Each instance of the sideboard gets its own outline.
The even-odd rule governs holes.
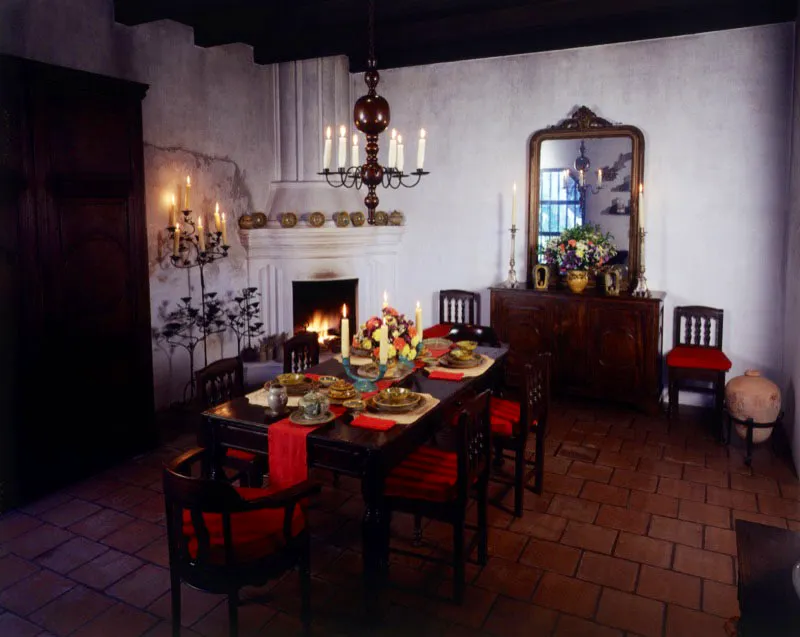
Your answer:
[[[540,352],[550,352],[552,357],[552,386],[555,393],[626,402],[652,413],[658,410],[662,388],[661,365],[664,293],[656,292],[649,298],[639,298],[626,295],[605,297],[599,289],[588,289],[583,295],[557,289],[547,290],[491,288],[491,324],[500,339],[511,347],[506,361],[506,382],[512,386],[520,386],[524,365],[531,357]]]

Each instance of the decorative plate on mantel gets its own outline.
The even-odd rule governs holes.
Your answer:
[[[350,217],[353,227],[360,227],[364,225],[365,221],[365,216],[363,212],[358,211],[350,213]]]
[[[325,215],[321,212],[317,211],[310,214],[308,220],[309,225],[313,227],[320,227],[324,225],[325,221]]]
[[[384,211],[376,211],[374,217],[374,225],[379,226],[384,226],[388,225],[389,219],[389,215]]]

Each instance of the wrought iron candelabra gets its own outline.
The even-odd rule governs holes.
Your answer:
[[[199,269],[201,293],[201,310],[204,328],[207,328],[206,319],[206,300],[204,270],[205,266],[213,262],[228,256],[229,245],[223,243],[223,232],[219,231],[210,232],[204,227],[197,224],[196,220],[191,217],[191,210],[182,210],[182,215],[177,215],[176,226],[168,226],[169,240],[174,246],[173,254],[170,258],[172,264],[177,268],[189,270],[196,267]],[[207,351],[207,339],[203,338],[204,361],[208,364]],[[177,243],[175,233],[178,232]]]
[[[518,281],[515,266],[515,238],[517,230],[516,226],[513,224],[510,230],[511,234],[511,252],[509,266],[508,278],[503,284],[504,287],[509,288],[514,288],[518,287]]]
[[[633,296],[647,298],[651,296],[651,293],[647,285],[647,282],[645,274],[645,240],[646,232],[643,228],[639,228],[640,253],[639,258],[639,263],[636,287],[632,293]]]

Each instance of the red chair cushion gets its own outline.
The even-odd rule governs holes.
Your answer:
[[[394,468],[386,478],[385,487],[385,495],[390,496],[438,502],[445,502],[453,499],[456,495],[457,471],[457,453],[446,451],[423,445],[408,456],[404,461]]]
[[[491,396],[489,405],[490,415],[490,424],[492,433],[504,436],[511,436],[519,422],[521,417],[521,407],[518,402]]]
[[[448,323],[441,323],[423,329],[423,338],[446,338],[453,326]]]
[[[241,460],[247,462],[252,462],[256,460],[256,454],[253,453],[231,448],[226,448],[226,456],[230,458]]]
[[[246,562],[258,560],[268,556],[286,545],[283,530],[285,509],[279,508],[235,513],[231,514],[231,526],[235,559],[239,562]],[[203,513],[203,519],[210,536],[210,545],[209,562],[217,564],[225,564],[225,551],[222,518],[222,514],[212,513]],[[183,534],[188,544],[188,550],[191,557],[197,558],[198,541],[190,510],[183,510]],[[271,492],[267,489],[239,487],[235,489],[244,500],[251,500],[266,496]],[[299,534],[305,527],[305,515],[300,506],[295,506],[292,522],[292,536]]]
[[[682,346],[678,346],[671,350],[667,355],[666,359],[668,367],[703,369],[707,370],[728,371],[733,364],[721,350],[715,348]]]

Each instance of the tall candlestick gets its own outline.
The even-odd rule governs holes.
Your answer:
[[[379,363],[386,366],[388,358],[388,326],[384,323],[380,328],[380,336],[379,359]]]
[[[215,206],[214,219],[216,232],[221,232],[221,222],[219,208],[219,203],[217,202]]]
[[[347,317],[347,307],[345,303],[342,309],[343,313],[341,321],[340,340],[341,338],[341,353],[343,358],[349,358],[350,354],[350,335],[349,320]]]
[[[639,224],[640,228],[645,228],[645,219],[643,197],[643,183],[639,184],[638,204]]]
[[[180,227],[176,226],[175,228],[173,242],[174,240],[173,249],[173,257],[179,257],[180,247]]]
[[[388,307],[388,294],[386,290],[385,289],[383,296],[383,301],[382,308],[384,308]]]
[[[177,227],[176,204],[176,198],[173,193],[171,197],[171,202],[169,216],[169,227]]]
[[[221,221],[222,243],[224,245],[228,245],[227,241],[227,237],[226,216],[224,211],[221,216]]]
[[[184,196],[184,210],[190,210],[190,195],[191,181],[190,176],[187,175],[186,180],[186,184]]]
[[[412,340],[412,345],[415,346],[421,341],[423,336],[422,309],[419,301],[417,301],[416,306],[415,312],[416,334],[414,338],[416,341]]]
[[[325,134],[326,136],[324,144],[323,163],[323,170],[329,170],[330,168],[332,152],[332,141],[331,137],[332,133],[330,126],[327,126]]]
[[[352,138],[351,159],[351,164],[354,168],[360,166],[359,153],[358,137],[355,133]]]
[[[425,153],[426,147],[426,133],[425,129],[420,129],[420,136],[418,145],[417,160],[417,170],[423,170]]]
[[[402,174],[404,167],[404,147],[402,139],[402,135],[398,135],[397,158],[397,168]]]
[[[598,187],[601,187],[603,182],[603,174],[602,169],[598,169],[597,173]]]
[[[516,227],[516,219],[517,197],[517,189],[516,182],[514,182],[512,188],[512,219],[511,223],[512,227]]]
[[[341,169],[346,169],[347,151],[347,140],[346,136],[347,130],[343,124],[340,128],[340,133],[338,143],[338,167]]]
[[[197,229],[199,252],[205,252],[205,234],[202,217],[198,216]]]
[[[391,137],[389,147],[388,164],[388,168],[395,168],[397,161],[397,129],[392,129],[391,133]]]

